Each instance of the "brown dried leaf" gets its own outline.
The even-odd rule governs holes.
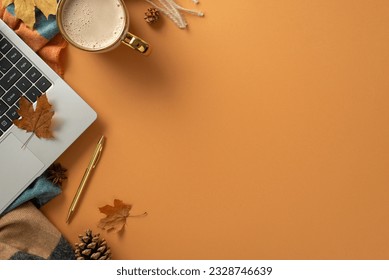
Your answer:
[[[37,99],[36,107],[34,112],[33,104],[24,97],[21,97],[19,103],[20,108],[18,111],[18,113],[21,118],[13,121],[16,126],[27,131],[35,134],[39,138],[47,138],[45,139],[53,138],[53,134],[51,130],[51,121],[55,111],[52,110],[52,106],[48,101],[46,94],[44,94]]]
[[[101,219],[98,224],[98,227],[108,231],[112,231],[117,232],[123,230],[127,217],[129,217],[129,213],[133,205],[124,204],[121,200],[115,199],[114,202],[114,206],[106,205],[99,208],[100,212],[107,215],[106,217]]]
[[[12,3],[14,3],[15,7],[15,17],[23,21],[29,28],[33,29],[35,22],[35,7],[39,9],[48,19],[49,14],[55,15],[57,11],[57,0],[3,0],[1,6],[6,7]]]

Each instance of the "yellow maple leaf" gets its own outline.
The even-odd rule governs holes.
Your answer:
[[[1,6],[6,7],[14,2],[15,10],[15,17],[23,21],[29,28],[33,29],[35,22],[35,7],[39,9],[48,19],[49,14],[55,15],[57,10],[57,0],[3,0]]]

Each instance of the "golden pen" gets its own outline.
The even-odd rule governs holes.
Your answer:
[[[98,142],[98,143],[90,161],[81,181],[76,193],[74,197],[68,212],[66,223],[70,223],[69,222],[74,213],[76,207],[78,203],[80,197],[89,178],[92,171],[96,166],[100,158],[102,152],[105,139],[103,135]]]

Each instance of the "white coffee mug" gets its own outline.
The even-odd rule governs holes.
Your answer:
[[[59,29],[64,38],[71,44],[79,49],[91,52],[105,52],[113,49],[117,47],[122,43],[138,51],[143,54],[149,54],[150,50],[149,44],[140,38],[129,32],[130,21],[127,9],[123,0],[59,0],[57,12],[57,21]]]

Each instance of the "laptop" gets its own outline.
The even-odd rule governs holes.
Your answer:
[[[95,111],[20,38],[7,24],[0,20],[0,214],[39,176],[93,123],[97,116]],[[34,135],[23,148],[22,146],[32,134],[18,128],[13,124],[13,120],[19,117],[17,113],[18,103],[21,96],[25,96],[34,105],[38,97],[46,92],[49,103],[53,104],[54,115],[52,125],[54,139],[39,139]]]

